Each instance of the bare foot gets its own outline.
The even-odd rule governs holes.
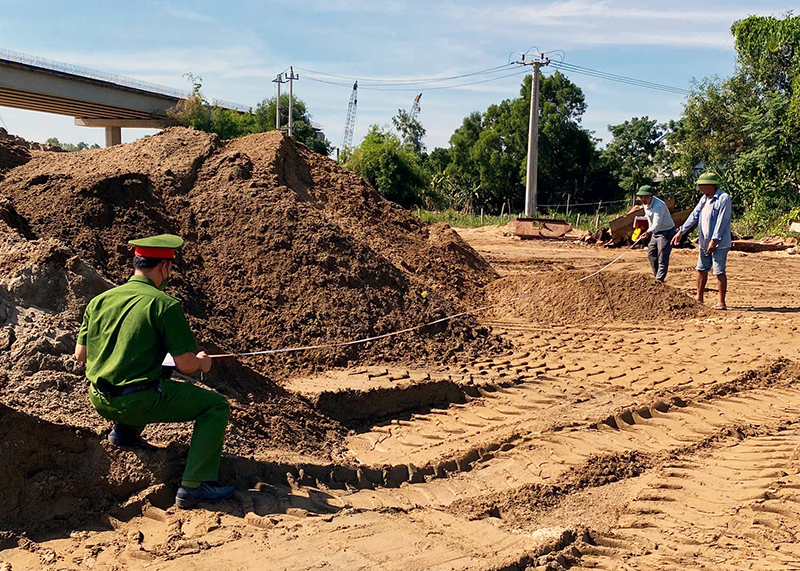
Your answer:
[[[714,306],[713,305],[713,309],[722,311],[727,310],[727,306],[725,305],[718,304]]]

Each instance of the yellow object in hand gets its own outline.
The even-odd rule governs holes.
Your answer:
[[[642,231],[642,229],[640,228],[635,228],[632,237],[632,239],[635,243],[638,239]]]

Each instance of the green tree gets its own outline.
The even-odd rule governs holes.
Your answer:
[[[293,134],[294,138],[314,151],[327,156],[331,153],[332,145],[313,125],[312,118],[305,103],[297,97],[293,97],[292,102]],[[258,132],[275,130],[276,108],[276,98],[272,97],[259,103],[254,113]],[[286,130],[288,123],[289,101],[289,94],[282,94],[280,102],[281,124],[281,129]]]
[[[432,172],[432,180],[440,182],[452,204],[462,202],[466,208],[486,206],[493,210],[500,210],[502,203],[511,202],[513,208],[521,209],[524,203],[531,90],[531,78],[527,75],[522,84],[519,98],[492,105],[482,114],[476,111],[466,118],[450,139],[451,160],[442,174]],[[545,204],[549,201],[564,202],[569,194],[573,201],[605,200],[617,193],[618,185],[609,183],[608,169],[599,156],[591,133],[579,125],[586,106],[582,91],[559,72],[541,79],[538,178],[538,201]]]
[[[194,86],[191,95],[186,99],[181,101],[173,108],[167,111],[167,115],[178,124],[207,132],[215,133],[224,139],[232,139],[255,133],[275,130],[276,98],[266,99],[259,103],[255,111],[251,110],[243,113],[238,111],[224,108],[216,104],[209,104],[201,92],[201,78],[190,74],[184,74]],[[294,138],[316,152],[328,156],[332,148],[331,144],[318,129],[314,127],[305,103],[294,96],[292,102],[293,134]],[[281,120],[282,130],[288,123],[289,95],[284,93],[281,97]]]
[[[606,156],[613,173],[617,178],[624,189],[633,193],[639,186],[646,184],[653,184],[658,172],[657,156],[665,147],[664,137],[666,133],[666,126],[658,124],[656,120],[652,120],[646,117],[637,117],[618,125],[609,125],[608,129],[612,135],[612,139],[603,152]]]
[[[737,67],[734,76],[724,80],[713,78],[694,83],[677,128],[668,137],[669,147],[674,149],[674,167],[680,170],[682,178],[688,181],[700,170],[710,170],[721,176],[732,199],[735,213],[743,218],[746,233],[764,231],[792,209],[800,206],[800,86],[800,19],[789,14],[782,18],[753,16],[734,23],[731,28],[737,52]]]
[[[410,208],[421,203],[427,184],[426,174],[422,166],[420,156],[405,148],[395,134],[373,125],[367,135],[346,162],[345,166],[365,178],[384,197],[406,208]]]
[[[403,146],[415,153],[422,154],[425,150],[425,146],[422,141],[425,137],[426,131],[417,118],[411,116],[408,112],[403,109],[398,109],[398,114],[391,119],[394,127],[399,133]]]
[[[59,147],[65,151],[70,152],[75,152],[90,149],[98,149],[101,147],[97,144],[90,145],[82,141],[77,144],[67,143],[61,143],[56,137],[50,137],[45,142],[47,145]]]

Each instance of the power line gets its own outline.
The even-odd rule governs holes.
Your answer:
[[[655,83],[601,71],[582,67],[564,62],[552,62],[551,65],[557,69],[574,73],[581,74],[596,78],[628,85],[680,95],[689,95],[691,91],[684,89],[667,85]]]
[[[509,68],[511,64],[505,64],[497,67],[459,75],[444,77],[413,79],[363,78],[353,77],[333,74],[306,69],[299,67],[296,69],[309,73],[351,81],[358,81],[361,85],[372,83],[389,83],[413,85],[417,85],[442,82],[480,75],[493,73],[503,69]]]
[[[406,78],[360,78],[334,74],[297,67],[306,73],[306,78],[319,83],[350,88],[352,81],[358,81],[360,89],[370,91],[392,91],[399,92],[406,91],[454,89],[500,80],[524,74],[519,72],[503,73],[512,63],[468,73],[450,76],[425,78],[415,80]],[[583,75],[631,86],[685,96],[690,94],[689,90],[584,67],[562,61],[565,53],[559,49],[549,53],[557,54],[561,61],[551,61],[552,66],[561,71]],[[452,82],[462,79],[489,75],[493,77],[476,81],[431,87],[430,84]]]
[[[446,86],[428,87],[399,87],[362,87],[360,79],[359,81],[359,89],[371,91],[396,92],[401,92],[418,91],[422,88],[428,91],[450,89],[454,89],[474,85],[501,80],[509,77],[527,74],[525,70],[515,70],[514,72],[482,80]],[[321,83],[343,87],[352,87],[348,83],[329,81],[316,78],[306,75],[305,79]]]

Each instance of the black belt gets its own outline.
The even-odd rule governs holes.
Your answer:
[[[160,379],[156,379],[152,381],[148,381],[131,385],[117,386],[110,383],[104,379],[100,378],[94,384],[94,389],[106,398],[115,398],[132,394],[142,391],[149,390],[158,387],[160,383]]]

